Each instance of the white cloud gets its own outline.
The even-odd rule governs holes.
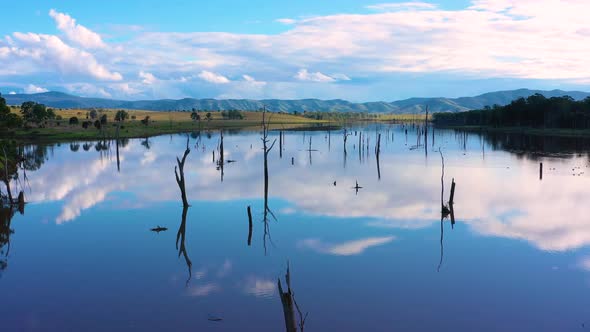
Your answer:
[[[227,276],[231,271],[233,265],[230,260],[226,259],[223,264],[219,269],[217,273],[217,276],[220,278]]]
[[[64,206],[62,212],[56,219],[56,223],[61,224],[73,220],[79,216],[82,211],[90,208],[101,202],[105,199],[111,188],[103,188],[99,189],[91,188],[87,188],[87,189],[73,195],[71,202],[70,202]]]
[[[142,79],[142,83],[149,85],[150,85],[156,82],[157,80],[157,78],[152,74],[148,72],[140,71],[139,74],[140,79]]]
[[[299,242],[299,247],[311,249],[321,253],[343,256],[357,255],[363,253],[366,249],[388,243],[396,239],[392,235],[387,237],[372,237],[336,244],[327,244],[318,239],[306,239]]]
[[[332,78],[343,81],[350,81],[351,79],[351,78],[344,74],[335,74],[331,75]]]
[[[217,292],[221,290],[221,288],[218,284],[214,283],[208,283],[208,284],[196,286],[193,286],[189,288],[188,292],[190,296],[198,297],[202,297],[207,296],[212,293]]]
[[[15,91],[11,91],[10,90],[9,95],[14,95],[17,93]]]
[[[323,82],[333,82],[337,81],[335,79],[320,72],[311,73],[306,69],[300,69],[296,75],[294,77],[299,80],[302,81]]]
[[[242,76],[245,81],[251,82],[255,82],[255,79],[252,77],[248,75],[244,75]]]
[[[151,164],[156,160],[157,156],[153,151],[149,150],[143,153],[143,157],[140,161],[140,165],[142,166],[146,166]]]
[[[98,86],[94,84],[86,83],[74,83],[70,84],[67,84],[64,86],[69,92],[83,96],[97,96],[109,98],[112,97],[111,93],[105,90],[105,88]]]
[[[141,91],[141,90],[132,86],[130,83],[113,83],[108,86],[111,90],[121,92],[125,95],[129,96],[131,95],[135,95],[142,92]]]
[[[254,78],[252,76],[246,75],[242,75],[242,78],[251,85],[260,87],[266,85],[267,83],[263,81],[258,81]]]
[[[47,92],[50,90],[31,84],[30,84],[24,88],[24,92],[28,94],[41,93]],[[9,94],[16,94],[13,92]]]
[[[201,97],[228,95],[246,97],[265,97],[348,96],[365,96],[377,86],[383,91],[402,74],[409,75],[420,73],[434,81],[450,77],[473,80],[495,78],[538,80],[544,82],[579,84],[590,82],[590,70],[584,65],[590,51],[587,40],[590,33],[582,13],[590,11],[590,2],[577,0],[474,0],[463,9],[445,10],[429,2],[382,3],[369,6],[374,12],[359,14],[335,14],[295,19],[278,19],[285,25],[285,31],[275,34],[244,34],[220,32],[152,32],[144,30],[119,38],[125,32],[113,31],[114,37],[109,43],[67,14],[52,10],[50,14],[61,32],[61,36],[16,32],[0,41],[0,59],[8,65],[0,67],[0,76],[16,75],[24,85],[48,73],[59,73],[55,84],[90,83],[99,85],[114,96],[153,96],[160,94],[175,98],[195,94]],[[312,90],[304,83],[346,81],[351,77],[363,78],[364,86],[319,84]],[[140,71],[162,78],[175,77],[181,79],[159,79],[157,89],[142,88],[149,79],[138,77]],[[121,81],[131,89],[113,90],[110,81]],[[244,77],[264,77],[264,83],[249,80]]]
[[[406,2],[404,3],[384,3],[366,6],[367,10],[368,9],[379,11],[392,11],[414,9],[423,9],[421,10],[430,9],[435,9],[437,6],[433,4],[424,2]]]
[[[59,30],[63,32],[66,35],[67,39],[85,48],[104,48],[106,45],[98,34],[77,23],[76,25],[76,20],[67,14],[57,12],[52,8],[49,13],[49,14],[55,21]]]
[[[297,21],[298,20],[287,18],[281,18],[274,21],[276,21],[276,22],[287,25],[292,25],[296,23]]]
[[[244,293],[258,297],[265,298],[269,298],[273,297],[277,288],[277,282],[269,279],[264,279],[251,277],[246,279],[246,280],[243,284],[243,289]]]
[[[30,60],[37,64],[39,72],[43,72],[51,69],[66,74],[80,74],[100,80],[120,81],[123,77],[119,72],[111,72],[104,66],[98,63],[92,54],[82,50],[74,48],[66,44],[57,36],[41,34],[14,32],[13,38],[7,39],[11,45],[10,52],[16,61],[24,59]]]
[[[224,76],[208,71],[203,70],[198,76],[198,77],[208,82],[216,84],[226,84],[230,82],[230,80]]]

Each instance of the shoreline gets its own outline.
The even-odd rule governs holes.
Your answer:
[[[199,126],[187,122],[161,123],[152,123],[147,126],[130,122],[122,123],[119,132],[119,139],[127,139],[142,138],[173,134],[179,134],[197,132],[209,132],[219,130],[250,130],[255,131],[260,129],[260,123],[256,121],[250,121],[238,120],[234,121],[228,120],[215,120],[210,123]],[[101,131],[93,127],[85,129],[81,127],[69,128],[58,128],[54,127],[46,128],[19,129],[6,132],[0,134],[0,139],[14,140],[18,142],[45,143],[76,141],[94,141],[106,139],[116,139],[116,124],[110,123],[106,129]],[[271,122],[269,126],[271,130],[302,130],[306,128],[310,130],[315,130],[322,127],[333,128],[339,125],[337,123],[325,121],[310,120],[309,122]]]
[[[486,133],[498,133],[519,134],[539,136],[569,137],[590,137],[590,129],[575,129],[553,128],[544,128],[522,127],[501,127],[479,126],[438,126],[434,123],[435,129],[449,129],[469,132]]]

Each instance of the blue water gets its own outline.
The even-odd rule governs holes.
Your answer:
[[[190,266],[175,246],[183,210],[179,190],[174,178],[175,157],[183,155],[187,135],[177,135],[131,140],[120,148],[120,171],[117,167],[115,142],[104,151],[72,149],[70,144],[27,147],[42,156],[38,170],[30,170],[14,186],[24,187],[27,203],[24,216],[16,212],[11,221],[10,251],[5,243],[1,259],[8,263],[0,272],[0,331],[286,331],[277,285],[279,277],[285,289],[285,275],[289,265],[292,291],[305,321],[305,331],[572,331],[590,328],[590,207],[590,179],[587,141],[543,140],[541,146],[521,137],[486,137],[437,129],[425,152],[423,135],[418,142],[415,128],[384,124],[350,128],[345,157],[342,130],[328,131],[286,131],[282,159],[279,155],[278,132],[271,132],[271,141],[278,139],[269,156],[268,212],[265,219],[262,141],[258,132],[228,132],[224,133],[225,161],[222,179],[212,154],[219,142],[219,132],[190,137],[185,172],[189,204],[186,221],[185,244]],[[444,218],[441,256],[441,153],[445,156],[444,202],[448,202],[451,178],[457,182],[454,208],[456,225]],[[374,149],[378,132],[382,135],[379,179]],[[370,138],[368,148],[359,155],[357,131]],[[249,247],[247,206],[251,206],[253,218],[252,242]],[[149,231],[158,225],[169,229],[159,233]],[[543,180],[539,180],[539,162],[544,164]]]

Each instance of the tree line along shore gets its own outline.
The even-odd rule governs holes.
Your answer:
[[[0,95],[0,137],[21,140],[44,140],[97,139],[108,137],[132,138],[174,133],[231,128],[258,128],[262,121],[262,110],[249,111],[235,110],[227,110],[211,111],[205,110],[159,111],[112,109],[65,109],[53,108],[31,101],[18,105],[7,105],[5,99]],[[424,118],[424,116],[407,114],[397,115],[385,114],[328,112],[295,112],[290,114],[286,113],[271,113],[266,117],[271,129],[329,125],[347,123],[353,121],[410,121]]]

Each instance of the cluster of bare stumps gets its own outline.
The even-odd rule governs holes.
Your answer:
[[[192,263],[188,255],[185,243],[186,239],[186,231],[187,213],[190,206],[187,199],[185,175],[185,165],[186,159],[190,152],[189,141],[187,137],[186,148],[182,157],[176,159],[177,165],[174,170],[175,174],[175,178],[180,191],[183,207],[181,223],[177,233],[176,246],[179,255],[184,257],[188,270],[189,275],[187,281],[187,286],[190,281],[192,274]],[[269,134],[269,127],[270,119],[266,119],[266,111],[264,109],[262,123],[262,137],[264,164],[264,192],[263,223],[263,244],[265,255],[267,252],[267,241],[273,242],[270,234],[269,217],[272,217],[276,222],[276,218],[268,204],[269,179],[268,162],[268,156],[276,142],[276,138],[270,143]],[[303,331],[305,322],[307,315],[303,316],[296,301],[291,287],[290,270],[288,265],[286,277],[287,291],[283,290],[282,285],[279,278],[278,287],[285,318],[285,324],[288,332]],[[217,164],[217,168],[221,173],[221,181],[223,181],[224,164],[231,162],[224,160],[224,152],[223,131],[220,134],[220,141],[217,149],[219,158],[215,160],[215,151],[213,151],[213,162]],[[247,245],[251,247],[253,230],[252,211],[250,206],[247,207],[248,221],[248,234]],[[280,130],[279,139],[280,156],[282,157],[282,153],[284,141],[284,134]],[[295,321],[295,308],[299,315],[299,322]],[[312,152],[310,137],[310,153]]]

